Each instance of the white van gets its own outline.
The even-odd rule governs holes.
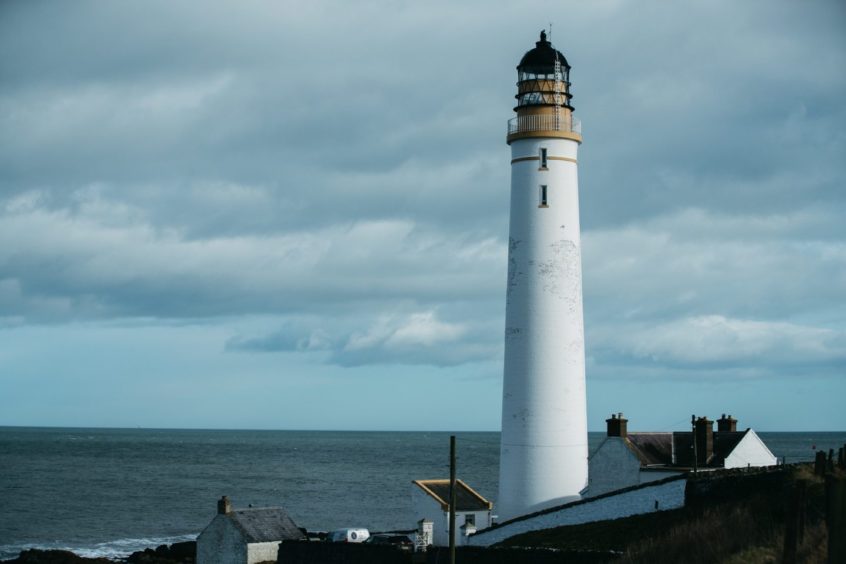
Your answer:
[[[370,536],[368,529],[362,528],[343,528],[331,531],[326,539],[330,542],[337,542],[360,543],[366,541]]]

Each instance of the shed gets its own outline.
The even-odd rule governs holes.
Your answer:
[[[413,480],[412,497],[413,508],[416,521],[425,520],[431,521],[433,525],[432,538],[434,546],[447,546],[449,542],[449,493],[450,481],[446,479]],[[461,480],[456,480],[456,517],[455,526],[456,544],[462,545],[463,536],[488,527],[492,524],[492,512],[493,504]]]
[[[197,564],[252,564],[269,561],[276,562],[279,544],[286,540],[306,540],[306,536],[281,507],[253,508],[233,510],[228,499],[225,495],[218,503],[218,513],[208,526],[199,534],[197,541]]]

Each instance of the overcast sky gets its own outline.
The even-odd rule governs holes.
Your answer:
[[[633,430],[684,430],[691,414],[737,416],[740,426],[766,430],[846,430],[846,57],[846,4],[838,1],[545,2],[433,1],[198,2],[51,2],[6,0],[0,4],[0,425],[324,429],[499,430],[510,166],[504,130],[514,102],[517,61],[552,21],[551,40],[571,63],[573,102],[585,133],[579,163],[582,220],[589,428],[602,431],[608,413],[624,411]]]

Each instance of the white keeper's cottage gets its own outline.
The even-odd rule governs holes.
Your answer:
[[[416,521],[432,521],[432,543],[436,546],[449,546],[449,479],[433,479],[431,480],[413,480],[412,503]],[[464,544],[463,539],[467,536],[491,526],[493,504],[478,493],[461,480],[456,480],[456,545]]]
[[[279,543],[287,540],[306,540],[306,536],[281,507],[252,508],[233,510],[228,498],[224,496],[218,503],[218,513],[208,526],[199,534],[197,541],[197,564],[255,564],[260,562],[277,561]]]
[[[589,459],[589,485],[586,493],[588,497],[688,472],[695,468],[705,471],[721,468],[739,468],[773,466],[777,464],[776,458],[752,428],[737,432],[737,420],[724,414],[717,422],[717,431],[713,431],[713,422],[705,417],[696,418],[693,424],[694,429],[686,432],[645,432],[629,433],[627,427],[628,420],[621,414],[613,414],[607,421],[607,436]]]

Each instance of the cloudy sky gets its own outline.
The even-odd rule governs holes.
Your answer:
[[[327,429],[499,430],[510,156],[505,140],[505,122],[512,114],[516,63],[552,21],[552,41],[570,61],[576,114],[583,121],[580,176],[590,429],[600,431],[609,412],[624,411],[635,430],[680,430],[693,414],[730,413],[759,430],[845,430],[846,377],[846,4],[835,1],[768,1],[418,2],[387,0],[291,2],[51,2],[7,0],[0,5],[0,425],[27,425]]]

